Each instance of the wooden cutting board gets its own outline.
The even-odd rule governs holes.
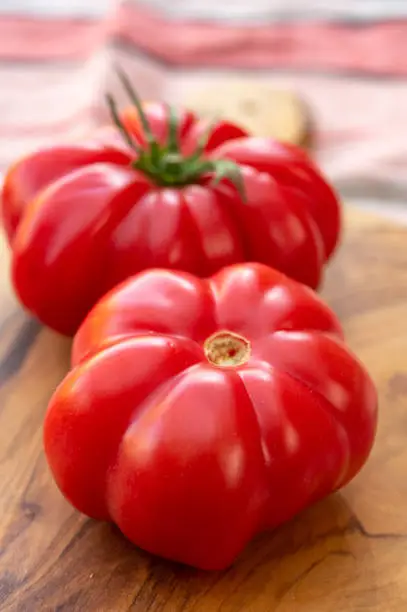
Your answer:
[[[275,532],[260,535],[229,570],[222,573],[204,573],[162,561],[136,549],[113,526],[89,520],[72,510],[53,484],[41,448],[41,424],[49,396],[68,368],[70,342],[33,323],[15,304],[7,279],[7,258],[4,244],[2,253],[0,327],[0,610],[23,612],[61,611],[96,612],[297,612],[404,612],[407,606],[407,230],[355,211],[347,212],[346,231],[342,248],[328,271],[323,294],[342,319],[350,345],[368,367],[380,392],[380,425],[374,453],[364,470],[345,490],[312,507]]]

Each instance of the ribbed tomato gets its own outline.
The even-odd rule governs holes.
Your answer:
[[[310,289],[261,264],[241,264],[226,268],[207,281],[186,273],[166,270],[146,271],[124,282],[101,300],[90,313],[74,339],[73,368],[53,396],[45,419],[44,438],[46,455],[59,488],[77,509],[95,518],[114,521],[131,541],[152,553],[207,569],[220,569],[230,564],[256,532],[279,525],[313,502],[346,484],[360,469],[370,453],[376,430],[376,393],[369,375],[343,342],[341,327],[335,315]]]
[[[124,75],[123,81],[135,105],[118,115],[112,99],[110,105],[118,130],[104,130],[82,144],[57,146],[31,154],[17,162],[6,175],[2,195],[3,220],[12,249],[12,276],[15,289],[22,303],[45,324],[65,334],[73,334],[96,300],[121,280],[146,268],[157,267],[180,269],[205,277],[226,265],[246,261],[257,261],[274,267],[312,287],[318,287],[323,266],[336,246],[340,229],[340,212],[337,198],[312,162],[302,150],[265,138],[251,138],[241,128],[226,121],[209,124],[186,111],[175,112],[162,102],[141,106]]]

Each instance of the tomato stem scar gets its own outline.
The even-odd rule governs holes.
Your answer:
[[[243,365],[250,359],[251,351],[251,343],[244,337],[231,331],[226,330],[215,333],[206,339],[204,345],[204,352],[207,359],[212,365],[223,367],[230,367]]]

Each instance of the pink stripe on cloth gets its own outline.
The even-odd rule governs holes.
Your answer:
[[[105,34],[104,28],[98,20],[59,19],[36,19],[28,17],[16,17],[0,16],[0,60],[72,60],[81,59],[89,55],[99,43],[103,41]]]
[[[362,27],[315,22],[269,24],[257,26],[229,25],[207,22],[170,21],[151,9],[135,4],[123,3],[117,12],[114,32],[123,41],[170,64],[192,67],[225,67],[266,69],[276,67],[363,71],[371,73],[389,73],[395,75],[407,75],[407,20],[385,23],[380,23]]]
[[[122,42],[137,51],[148,54],[165,64],[183,67],[222,67],[254,69],[288,68],[339,71],[357,71],[375,74],[407,75],[407,20],[359,27],[318,22],[285,23],[254,26],[169,20],[147,7],[126,3],[119,4],[117,11],[108,20],[70,19],[66,18],[38,19],[26,17],[0,17],[0,60],[39,61],[81,60],[86,58],[97,48],[114,38],[118,43]]]

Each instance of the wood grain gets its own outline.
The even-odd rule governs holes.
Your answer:
[[[231,569],[222,573],[203,573],[158,560],[134,548],[113,526],[88,520],[71,509],[54,486],[42,452],[41,425],[47,401],[68,366],[70,342],[42,328],[22,313],[13,299],[7,279],[7,256],[2,245],[0,334],[0,611],[32,612],[95,611],[180,612],[349,612],[403,612],[407,607],[407,230],[351,210],[347,216],[347,233],[339,254],[329,270],[323,294],[343,320],[349,343],[368,367],[380,391],[380,426],[374,453],[364,470],[345,490],[314,506],[277,531],[257,537]]]

